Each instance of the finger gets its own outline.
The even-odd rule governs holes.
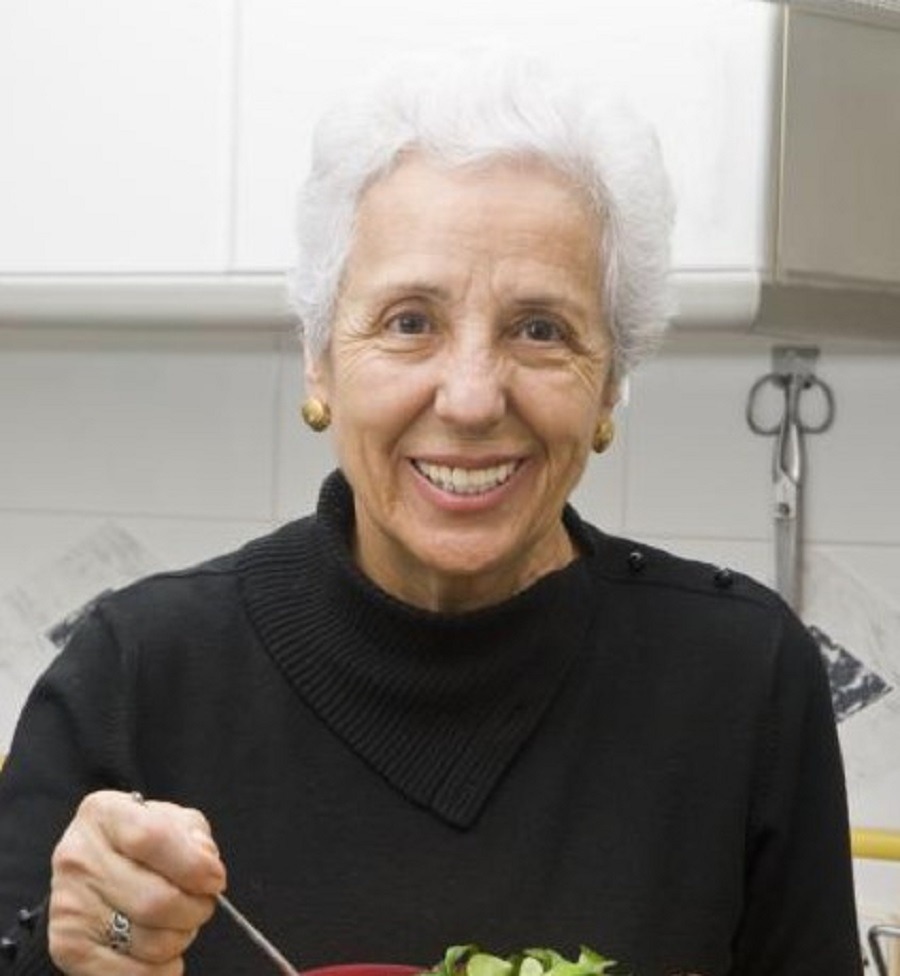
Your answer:
[[[215,907],[215,899],[198,897],[166,892],[171,903],[152,902],[147,917],[154,919],[149,925],[142,921],[144,894],[134,895],[134,889],[127,889],[117,900],[118,908],[113,908],[88,888],[78,888],[65,884],[52,886],[50,902],[50,932],[69,947],[63,952],[68,958],[72,952],[94,954],[97,947],[157,966],[170,963],[182,956],[197,936],[201,924],[209,918]],[[177,919],[176,923],[166,924],[168,917]]]
[[[130,794],[105,792],[92,795],[85,800],[91,807],[90,813],[114,850],[125,857],[168,879],[172,884],[186,892],[201,895],[214,895],[225,888],[226,873],[208,823],[199,811],[164,802],[150,801],[143,804],[136,803]]]
[[[80,903],[73,906],[66,898],[51,895],[49,911],[48,944],[50,956],[58,970],[74,976],[180,976],[184,971],[183,953],[190,943],[190,938],[166,934],[165,941],[160,941],[154,932],[147,938],[132,926],[130,943],[116,951],[111,947],[107,927],[113,915],[110,911],[106,926],[99,922],[103,910],[97,908],[91,922],[86,924],[83,907]]]
[[[184,892],[165,878],[135,863],[119,858],[111,863],[104,877],[102,892],[98,889],[103,905],[123,913],[136,924],[147,930],[156,931],[168,930],[192,934],[214,914],[216,902],[212,895],[195,895]]]
[[[187,931],[168,928],[145,927],[122,912],[110,910],[107,922],[99,934],[98,942],[107,946],[118,954],[126,955],[132,959],[156,966],[168,964],[183,956],[198,934],[198,928]]]

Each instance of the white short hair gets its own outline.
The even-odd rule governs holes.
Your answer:
[[[582,190],[601,223],[601,302],[613,337],[615,374],[622,379],[659,340],[669,319],[668,278],[674,204],[656,133],[625,102],[550,73],[548,66],[526,57],[482,50],[413,57],[393,64],[389,71],[338,102],[320,120],[314,132],[311,169],[298,198],[296,263],[289,275],[289,293],[306,349],[316,358],[327,349],[340,282],[353,239],[357,206],[365,189],[392,169],[403,155],[415,150],[451,166],[464,166],[498,159],[536,158],[558,170]]]

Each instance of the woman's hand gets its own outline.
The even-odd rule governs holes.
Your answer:
[[[137,795],[103,790],[86,796],[53,854],[49,917],[49,951],[55,966],[71,976],[146,974],[165,976],[183,973],[183,954],[215,909],[215,895],[224,890],[226,874],[208,824],[201,812],[163,802],[145,802]]]

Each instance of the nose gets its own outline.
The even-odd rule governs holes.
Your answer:
[[[435,396],[434,412],[444,422],[460,430],[472,433],[481,433],[489,430],[501,420],[507,409],[506,369],[501,357],[489,341],[460,339],[452,344],[443,360]]]

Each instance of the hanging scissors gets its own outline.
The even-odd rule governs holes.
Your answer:
[[[815,375],[813,369],[818,353],[818,349],[787,347],[776,347],[773,351],[773,371],[759,378],[750,389],[746,410],[747,423],[755,433],[775,437],[772,469],[776,588],[793,609],[799,609],[800,595],[800,547],[801,501],[804,473],[803,435],[824,432],[833,424],[835,410],[833,394],[830,387]],[[777,420],[764,422],[763,398],[769,388],[780,394],[781,412]],[[801,411],[801,399],[808,390],[817,395],[818,409],[813,419]]]

